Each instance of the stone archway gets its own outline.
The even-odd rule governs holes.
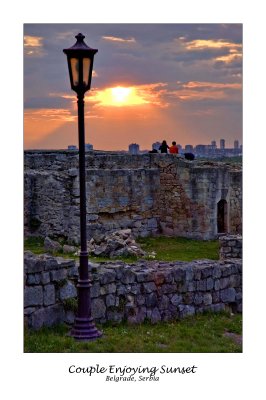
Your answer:
[[[227,221],[228,209],[227,201],[223,199],[221,199],[217,204],[217,232],[220,233],[227,233],[228,231],[228,225]]]

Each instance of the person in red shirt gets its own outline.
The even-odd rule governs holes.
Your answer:
[[[169,151],[171,154],[178,154],[178,148],[175,141],[173,141],[172,144],[172,146],[170,146]]]

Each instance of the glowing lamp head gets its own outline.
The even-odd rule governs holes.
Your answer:
[[[67,56],[68,66],[70,78],[71,87],[75,92],[80,93],[84,93],[90,89],[93,66],[94,55],[99,51],[97,49],[93,49],[86,45],[83,39],[86,37],[80,33],[74,37],[78,40],[72,47],[62,50]]]

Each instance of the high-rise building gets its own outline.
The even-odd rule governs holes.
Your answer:
[[[130,144],[129,147],[129,153],[132,154],[139,154],[139,145],[135,143],[134,144]]]
[[[77,146],[75,145],[68,145],[68,150],[77,150]]]
[[[152,144],[152,150],[157,150],[158,152],[160,145],[161,147],[161,143],[160,142],[156,142]]]
[[[93,145],[88,143],[89,144],[85,144],[85,151],[92,151],[93,149]]]
[[[216,149],[217,147],[216,142],[217,141],[213,140],[211,142],[211,149]]]
[[[239,149],[239,142],[240,141],[236,140],[234,142],[234,149],[237,150]]]
[[[225,139],[220,139],[220,149],[224,150],[225,148]]]
[[[193,152],[193,146],[189,144],[185,145],[185,152]]]

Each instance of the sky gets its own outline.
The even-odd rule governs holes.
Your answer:
[[[138,143],[141,150],[150,150],[154,142],[165,140],[170,143],[174,140],[183,146],[187,144],[208,144],[215,139],[219,148],[220,138],[224,138],[226,147],[233,147],[234,139],[242,143],[242,24],[66,24],[24,24],[24,149],[65,149],[69,145],[78,145],[76,93],[71,91],[66,57],[62,50],[71,46],[76,42],[75,35],[80,32],[84,34],[86,45],[99,50],[94,59],[94,67],[91,88],[85,95],[85,125],[86,143],[91,143],[97,150],[127,150],[130,143]]]

